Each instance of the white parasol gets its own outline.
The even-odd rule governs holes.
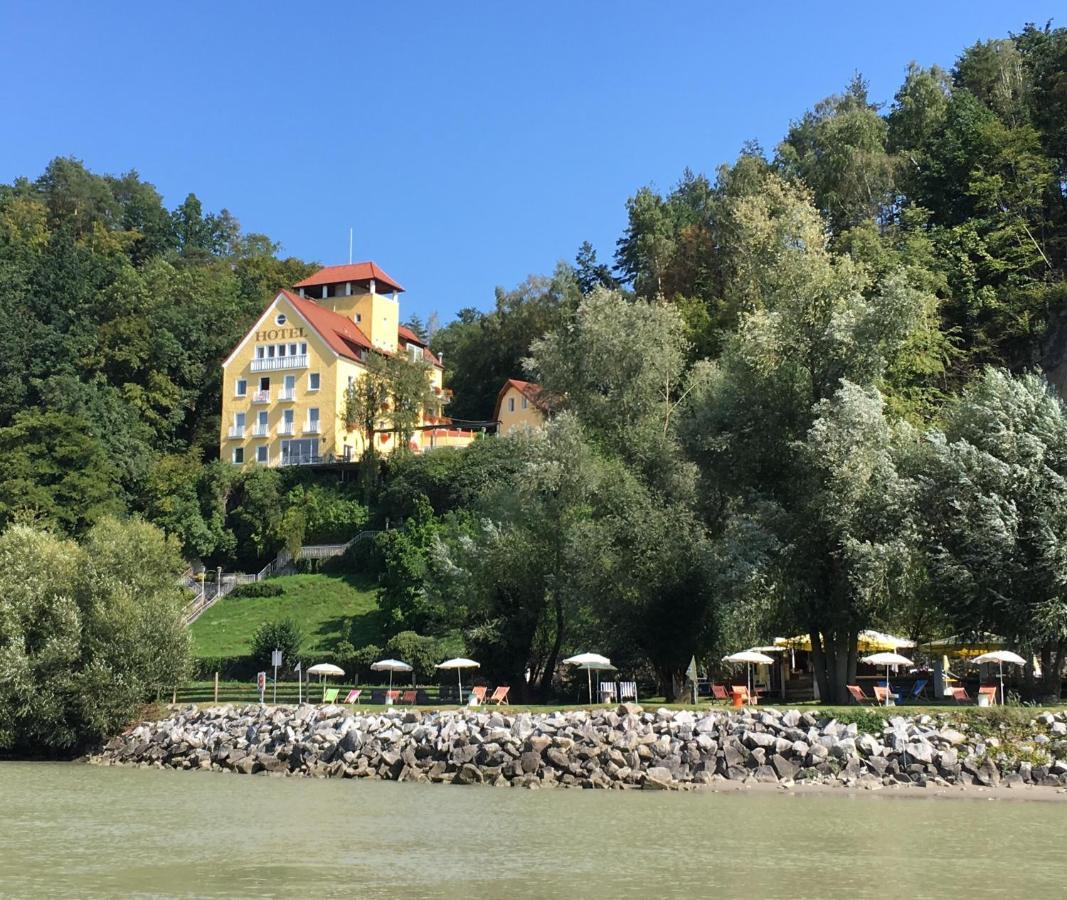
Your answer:
[[[453,658],[435,666],[439,669],[453,669],[457,670],[458,683],[459,687],[459,703],[463,704],[462,683],[462,669],[480,667],[480,663],[466,658]]]
[[[977,656],[971,661],[977,664],[987,663],[991,663],[995,662],[999,664],[1000,698],[1001,705],[1005,704],[1005,697],[1003,664],[1006,662],[1022,666],[1025,666],[1026,660],[1017,654],[1006,650],[997,650]]]
[[[889,686],[889,668],[893,666],[905,665],[909,666],[913,665],[911,660],[899,654],[888,652],[882,652],[867,656],[862,658],[862,661],[872,665],[880,666],[884,665],[886,668],[886,686],[885,705],[888,706],[890,697],[892,692]]]
[[[394,672],[413,672],[413,667],[407,663],[394,659],[385,659],[374,663],[369,667],[375,671],[389,671],[389,689],[392,690],[392,677]]]
[[[606,670],[614,668],[608,658],[595,653],[587,652],[570,657],[563,660],[564,664],[574,665],[587,670],[587,678],[589,694],[589,703],[593,704],[592,691],[591,673],[594,669],[599,670]]]
[[[748,692],[750,700],[752,696],[751,671],[751,664],[773,665],[774,659],[762,653],[755,650],[745,650],[727,656],[722,659],[726,662],[733,663],[746,663]]]

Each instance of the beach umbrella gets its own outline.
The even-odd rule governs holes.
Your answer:
[[[913,666],[912,661],[899,654],[890,652],[881,652],[862,658],[862,661],[872,665],[886,667],[886,692],[885,705],[888,707],[891,690],[889,686],[889,668],[893,666],[904,665]]]
[[[1022,666],[1026,665],[1026,660],[1017,654],[1006,650],[998,650],[975,657],[972,661],[977,664],[997,662],[999,666],[1000,691],[1001,695],[1000,703],[1004,706],[1005,700],[1003,665],[1006,662]]]
[[[590,705],[593,701],[592,699],[591,672],[594,670],[589,666],[604,666],[611,667],[610,660],[606,657],[595,653],[587,652],[570,657],[563,660],[564,664],[574,665],[587,670],[587,677]]]
[[[749,697],[751,698],[752,694],[751,673],[751,666],[753,663],[766,665],[772,665],[774,660],[763,653],[753,650],[745,650],[729,655],[723,658],[724,662],[735,663],[745,663],[747,667],[747,680]]]
[[[439,669],[455,669],[457,672],[459,691],[459,699],[461,704],[463,703],[462,684],[462,669],[480,667],[480,663],[466,658],[453,658],[435,666]]]
[[[309,675],[320,675],[320,683],[324,683],[325,677],[343,676],[345,674],[343,669],[335,665],[327,663],[321,663],[311,666],[306,670]],[[323,689],[325,698],[325,687]]]
[[[405,662],[393,659],[385,659],[373,663],[370,668],[375,671],[385,671],[389,672],[389,689],[392,690],[392,677],[394,672],[413,672],[413,667]]]

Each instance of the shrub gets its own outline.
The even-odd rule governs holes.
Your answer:
[[[267,597],[280,596],[284,594],[284,590],[282,586],[271,582],[254,582],[249,584],[241,585],[234,589],[228,596],[232,598],[262,598]]]
[[[412,665],[418,678],[423,681],[435,671],[435,665],[442,660],[440,643],[437,638],[421,635],[413,631],[404,631],[397,634],[387,642],[386,652],[389,656],[402,660]]]
[[[104,518],[87,534],[84,546],[26,526],[10,526],[0,537],[0,750],[35,753],[69,752],[103,738],[129,722],[140,705],[167,693],[187,676],[188,664],[188,632],[181,619],[187,596],[176,580],[183,567],[178,542],[145,522]]]
[[[278,649],[282,651],[285,666],[291,667],[297,659],[304,636],[292,617],[272,622],[266,622],[260,625],[252,635],[250,657],[256,664],[266,667],[270,665],[273,650]]]

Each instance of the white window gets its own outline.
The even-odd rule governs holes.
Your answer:
[[[257,417],[257,424],[261,427],[266,427],[268,424],[268,411],[259,411]]]
[[[267,445],[259,445],[256,450],[257,456],[257,462],[265,465],[268,461],[268,449]]]
[[[236,379],[235,395],[239,397],[244,397],[247,393],[247,379]]]
[[[244,449],[241,447],[236,447],[233,451],[233,462],[236,464],[240,464],[244,462]]]
[[[256,359],[263,359],[266,351],[264,346],[258,346],[255,348],[256,352]]]
[[[295,343],[291,343],[289,346],[289,356],[296,356],[298,352],[298,345]]]
[[[245,427],[246,421],[246,412],[237,412],[234,416],[234,424],[235,428],[242,429]]]
[[[529,399],[524,396],[522,399],[522,409],[527,409],[528,407],[528,400]]]
[[[508,412],[515,412],[515,400],[513,396],[508,399]]]
[[[300,344],[300,355],[307,355],[307,346],[308,346],[306,342]]]
[[[308,408],[308,420],[307,431],[311,433],[317,433],[319,430],[319,408]]]
[[[275,345],[268,345],[266,349],[267,349],[267,354],[268,358],[274,358],[276,350]]]
[[[276,324],[279,326],[285,325],[287,318],[284,313],[278,313],[275,319]]]
[[[362,318],[361,314],[357,313],[355,317],[355,320],[357,324],[361,323],[362,319]]]
[[[286,400],[291,400],[295,399],[295,391],[296,375],[286,375],[284,378],[284,386],[281,399]]]
[[[294,421],[294,412],[292,408],[288,408],[283,411],[283,423],[291,428]]]
[[[308,390],[313,391],[319,390],[320,386],[320,373],[314,372],[316,373],[309,373],[309,381]]]

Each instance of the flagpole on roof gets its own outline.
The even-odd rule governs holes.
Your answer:
[[[353,229],[350,225],[349,234],[349,239],[348,262],[350,266],[352,264],[353,254]]]

